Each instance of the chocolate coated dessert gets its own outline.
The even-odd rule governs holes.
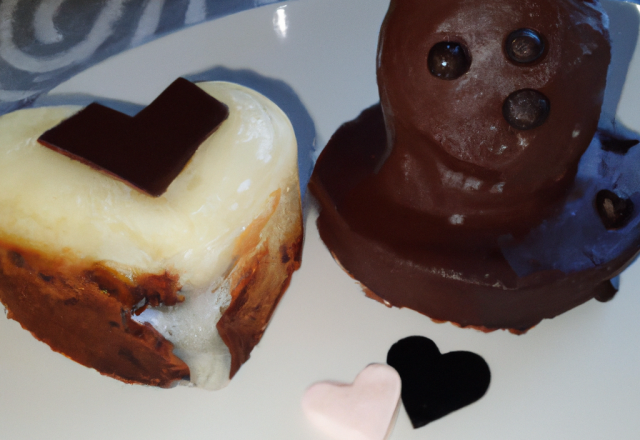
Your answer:
[[[389,305],[412,308],[434,319],[487,329],[505,328],[520,332],[595,297],[611,298],[616,290],[608,280],[617,275],[637,252],[640,244],[631,199],[636,195],[616,186],[610,174],[587,175],[598,167],[589,165],[584,179],[575,179],[586,159],[580,160],[591,143],[594,153],[586,156],[596,163],[609,153],[602,149],[596,133],[610,59],[610,47],[606,15],[597,1],[545,0],[531,2],[454,0],[450,1],[392,0],[380,33],[377,68],[381,104],[364,111],[359,118],[342,126],[334,135],[319,158],[309,187],[321,206],[318,225],[322,239],[345,270],[364,285],[369,295]],[[612,197],[595,196],[602,189],[630,202],[622,208]],[[577,259],[568,258],[565,246],[575,250]],[[575,230],[588,231],[580,242]],[[601,219],[609,214],[625,221]]]

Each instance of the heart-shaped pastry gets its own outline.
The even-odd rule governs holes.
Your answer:
[[[400,397],[401,383],[400,376],[392,367],[382,364],[370,364],[355,379],[353,384],[347,384],[332,382],[323,382],[315,383],[306,390],[302,402],[303,411],[311,423],[328,435],[337,440],[385,440],[392,429],[396,417]]]
[[[459,351],[441,354],[435,343],[426,337],[412,336],[396,342],[388,352],[387,363],[397,370],[402,380],[402,401],[414,428],[418,428],[476,401],[485,394],[489,386],[491,376],[489,368],[483,358],[471,352]]]

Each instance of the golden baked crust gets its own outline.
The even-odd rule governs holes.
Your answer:
[[[139,304],[175,304],[179,301],[177,277],[167,273],[159,275],[147,274],[137,276],[133,282],[125,279],[103,265],[69,261],[44,255],[34,250],[0,242],[0,299],[8,311],[8,317],[17,321],[38,339],[46,343],[54,350],[83,365],[94,368],[103,374],[127,382],[169,387],[176,381],[189,376],[189,370],[186,364],[173,354],[173,345],[159,334],[153,327],[135,322],[131,317]]]
[[[289,284],[293,272],[300,267],[303,231],[299,189],[297,179],[289,192],[283,195],[279,189],[271,195],[268,209],[250,225],[238,239],[235,254],[241,256],[235,268],[228,277],[231,283],[231,303],[217,323],[218,332],[229,349],[231,356],[230,379],[237,372],[241,365],[249,359],[250,352],[259,341],[279,301]]]
[[[101,373],[125,382],[170,387],[178,381],[189,378],[189,367],[173,353],[173,345],[149,324],[138,323],[131,317],[149,307],[178,305],[183,301],[177,276],[168,272],[161,274],[138,274],[131,280],[103,264],[47,255],[30,248],[0,241],[0,300],[8,310],[8,317],[17,321],[38,339],[48,344],[52,349],[85,366],[94,368]],[[303,233],[298,179],[284,196],[279,189],[272,194],[264,212],[248,226],[236,242],[236,263],[225,279],[230,285],[231,301],[217,324],[217,328],[231,355],[231,378],[249,357],[250,352],[259,341],[282,295],[288,286],[293,272],[299,268]]]
[[[162,196],[154,198],[130,189],[126,184],[37,144],[37,137],[80,109],[68,106],[22,110],[1,117],[0,148],[3,152],[0,206],[0,248],[0,300],[6,305],[10,316],[54,349],[81,363],[125,382],[167,386],[186,378],[196,386],[212,390],[222,388],[245,360],[260,338],[294,270],[299,267],[302,226],[295,134],[285,114],[262,94],[231,83],[207,82],[198,85],[229,107],[229,117],[201,146]]]

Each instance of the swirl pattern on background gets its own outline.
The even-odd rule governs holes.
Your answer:
[[[50,90],[77,73],[110,56],[185,27],[247,9],[279,2],[284,0],[106,0],[91,2],[83,0],[0,0],[0,114],[29,105],[41,94]]]

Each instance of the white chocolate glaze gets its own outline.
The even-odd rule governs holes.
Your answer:
[[[209,82],[198,85],[229,107],[229,117],[199,148],[185,168],[160,197],[149,197],[118,180],[40,145],[37,140],[42,133],[79,110],[74,106],[27,109],[4,115],[0,122],[0,239],[36,249],[47,254],[89,262],[99,262],[131,278],[134,274],[171,272],[178,275],[185,301],[177,306],[148,309],[136,320],[152,323],[175,347],[175,352],[190,366],[192,383],[207,388],[221,388],[229,379],[230,353],[218,334],[216,324],[230,300],[230,293],[224,279],[233,269],[237,257],[234,252],[240,234],[269,207],[272,194],[280,190],[283,201],[289,202],[299,195],[297,172],[297,145],[291,124],[282,111],[264,96],[242,86],[221,82]]]

